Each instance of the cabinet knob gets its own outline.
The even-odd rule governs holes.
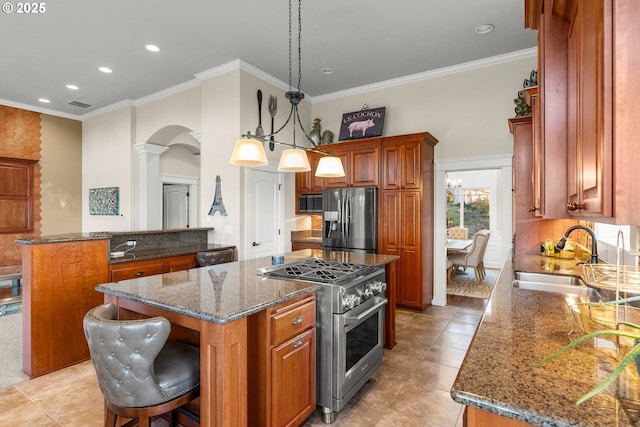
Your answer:
[[[584,205],[578,204],[574,202],[568,202],[567,205],[567,210],[571,212],[572,212],[585,209],[584,208]]]
[[[291,323],[293,325],[297,325],[301,323],[302,323],[303,319],[301,316],[298,316],[294,318]]]
[[[143,276],[144,274],[144,272],[140,271],[139,271],[135,273],[135,276]]]
[[[303,344],[303,340],[301,339],[299,339],[292,344],[292,348],[294,348],[294,349],[299,347]]]

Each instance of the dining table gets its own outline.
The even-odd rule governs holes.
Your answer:
[[[447,239],[446,248],[447,246],[447,254],[449,254],[465,250],[472,245],[473,241],[472,239],[465,240],[459,239]]]

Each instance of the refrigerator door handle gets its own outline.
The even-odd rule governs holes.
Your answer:
[[[351,200],[352,196],[348,195],[346,199],[346,205],[347,203],[346,210],[346,217],[345,221],[346,233],[346,241],[349,242],[350,235],[351,215]]]

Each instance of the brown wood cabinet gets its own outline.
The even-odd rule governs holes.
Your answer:
[[[464,413],[463,426],[468,427],[529,427],[533,425],[520,421],[495,414],[473,407],[467,406]]]
[[[534,139],[535,135],[532,124],[534,120],[532,116],[509,118],[509,128],[514,138],[513,175],[513,198],[512,202],[514,241],[513,251],[515,255],[534,254],[540,254],[540,241],[546,238],[562,235],[569,226],[576,224],[577,220],[565,219],[542,219],[531,207],[531,202],[534,198],[533,194],[535,188],[532,184],[532,170],[534,170],[535,154],[535,144]]]
[[[332,144],[330,150],[333,155],[341,159],[345,170],[345,176],[338,178],[324,178],[324,188],[361,187],[378,186],[379,182],[379,159],[380,143],[381,139],[375,137],[375,139],[364,141],[353,141],[337,144]]]
[[[608,217],[613,217],[612,193],[612,101],[611,36],[611,1],[594,0],[593,1],[572,3],[568,41],[567,83],[568,89],[568,197],[567,209],[570,215]]]
[[[437,140],[427,132],[383,138],[381,163],[383,182],[379,200],[379,230],[378,253],[400,256],[396,266],[396,305],[411,309],[424,310],[431,302],[433,295],[433,171],[434,149]]]
[[[305,249],[322,249],[322,243],[320,242],[314,243],[316,242],[292,242],[292,251],[295,251]]]
[[[315,372],[316,342],[315,337],[316,305],[315,294],[290,301],[252,315],[248,319],[248,340],[253,346],[248,357],[248,376],[249,380],[248,399],[249,425],[259,427],[280,427],[301,425],[315,409],[315,391],[316,385]]]
[[[315,174],[319,160],[324,155],[311,151],[307,151],[307,156],[311,167],[310,171],[296,173],[295,178],[295,186],[296,196],[299,194],[314,194],[321,193],[323,189],[323,178],[316,177]]]
[[[566,140],[566,197],[563,202],[566,215],[622,224],[640,224],[640,193],[636,190],[640,185],[640,175],[636,173],[637,145],[634,140],[640,132],[640,123],[633,111],[640,92],[636,71],[640,65],[640,50],[632,48],[640,38],[640,3],[633,0],[525,0],[525,26],[539,30],[541,127],[545,160],[554,146],[562,156],[562,145]],[[560,180],[551,179],[545,185],[545,190],[562,182],[562,175],[557,175]],[[547,206],[558,206],[562,203],[550,204],[547,198]]]
[[[194,254],[171,257],[167,257],[149,260],[135,261],[109,265],[109,281],[117,281],[143,277],[159,274],[190,269],[196,267],[196,260]]]
[[[39,376],[71,365],[90,358],[89,351],[84,335],[82,324],[84,316],[89,310],[103,302],[104,294],[95,290],[96,285],[108,282],[108,272],[106,260],[108,256],[108,240],[98,240],[37,244],[22,244],[23,304],[23,371],[31,377]]]
[[[566,209],[567,193],[567,86],[567,54],[566,35],[568,31],[568,24],[563,17],[565,11],[556,0],[540,0],[538,15],[539,19],[538,36],[538,98],[532,97],[534,144],[538,154],[534,160],[534,170],[538,177],[538,190],[534,190],[534,206],[540,209],[535,212],[544,218],[567,218],[568,214]]]
[[[0,157],[0,233],[24,233],[33,231],[33,180],[34,166],[37,162],[33,160],[6,158]]]
[[[382,190],[414,189],[419,190],[422,184],[421,175],[421,142],[409,142],[398,141],[394,142],[385,142],[382,146]]]

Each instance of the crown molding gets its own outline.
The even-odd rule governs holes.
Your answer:
[[[78,115],[70,114],[44,108],[32,105],[20,103],[3,99],[0,99],[0,105],[4,105],[10,107],[25,110],[43,114],[65,118],[80,121],[82,120],[82,116]]]
[[[496,65],[532,57],[537,56],[537,47],[522,50],[494,56],[438,69],[420,73],[353,88],[314,97],[313,102],[324,102],[345,97],[408,84],[431,79]]]

